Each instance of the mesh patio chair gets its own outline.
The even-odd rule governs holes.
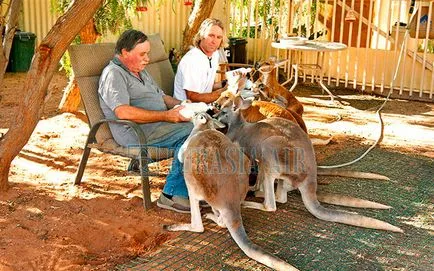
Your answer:
[[[99,78],[104,68],[114,56],[115,43],[101,43],[97,44],[93,44],[71,45],[69,49],[72,67],[76,79],[79,87],[82,101],[87,115],[90,131],[85,144],[84,150],[76,176],[75,184],[80,185],[90,152],[93,147],[103,152],[129,157],[133,159],[138,159],[142,185],[143,199],[143,203],[145,210],[151,208],[149,177],[159,175],[149,171],[148,164],[149,163],[173,157],[173,150],[163,148],[147,147],[144,134],[138,125],[132,121],[124,120],[113,120],[105,119],[104,115],[100,107],[98,95],[98,88]],[[167,95],[173,95],[173,87],[174,73],[173,71],[159,34],[148,35],[152,50],[150,53],[150,63],[146,68]],[[135,132],[138,138],[139,145],[134,148],[126,148],[117,144],[112,135],[108,125],[109,122],[121,123],[130,126]]]

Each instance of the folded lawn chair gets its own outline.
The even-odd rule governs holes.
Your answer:
[[[92,148],[96,148],[100,151],[128,157],[139,160],[141,180],[142,181],[143,201],[145,210],[151,207],[149,180],[149,176],[154,176],[159,175],[148,171],[148,163],[157,161],[173,157],[173,151],[165,148],[147,147],[146,139],[141,129],[136,123],[126,120],[106,120],[100,107],[98,95],[98,86],[99,78],[104,68],[114,56],[115,43],[101,43],[99,44],[90,44],[74,45],[70,46],[69,50],[73,71],[79,87],[82,101],[84,105],[90,128],[89,132],[75,180],[76,185],[80,184],[89,155]],[[148,35],[152,50],[150,53],[150,63],[146,68],[167,95],[173,95],[173,87],[174,73],[159,35],[160,34]],[[107,124],[109,122],[115,122],[129,125],[135,132],[138,138],[139,145],[135,148],[125,148],[116,143]]]

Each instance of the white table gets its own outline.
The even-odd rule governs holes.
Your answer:
[[[335,97],[325,85],[322,81],[323,81],[324,53],[329,52],[334,52],[343,50],[347,49],[347,45],[340,43],[336,42],[320,41],[308,41],[304,44],[285,44],[277,42],[273,42],[272,45],[273,48],[286,50],[290,53],[292,51],[299,54],[303,52],[317,52],[316,63],[298,63],[292,64],[292,68],[294,69],[295,73],[294,78],[294,82],[289,91],[292,92],[298,83],[298,70],[313,70],[319,72],[319,76],[315,75],[316,80],[324,90],[328,93],[331,98],[332,103]],[[291,78],[282,84],[283,85],[287,84],[291,79]]]

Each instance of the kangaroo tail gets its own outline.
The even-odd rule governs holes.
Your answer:
[[[350,207],[361,208],[384,209],[390,209],[393,207],[386,205],[385,205],[375,202],[358,198],[341,195],[338,194],[322,193],[317,192],[317,197],[318,201],[325,203],[344,206]]]
[[[386,176],[374,173],[346,170],[339,170],[331,169],[321,168],[321,166],[318,166],[317,173],[317,175],[330,176],[353,177],[352,178],[372,179],[379,180],[387,180],[385,181],[391,180]]]
[[[226,225],[232,237],[237,244],[240,248],[248,257],[261,263],[269,267],[279,271],[294,271],[298,270],[298,269],[269,253],[250,241],[245,231],[240,214],[237,216],[232,213],[234,212],[224,212],[222,214]]]
[[[302,199],[307,209],[316,217],[323,220],[351,225],[360,227],[376,229],[389,231],[396,232],[403,232],[403,230],[386,222],[376,219],[360,215],[337,210],[328,209],[320,205],[317,198],[316,191],[306,186],[301,186],[303,187],[299,187],[302,197]]]

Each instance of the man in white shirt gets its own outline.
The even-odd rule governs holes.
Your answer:
[[[222,22],[217,19],[209,18],[203,21],[198,32],[195,36],[193,41],[194,47],[189,50],[182,58],[179,64],[175,78],[174,85],[174,97],[179,100],[190,100],[193,102],[201,102],[210,103],[215,101],[226,88],[225,81],[219,82],[215,82],[216,73],[219,65],[219,55],[218,50],[223,47],[227,46],[227,40]]]

